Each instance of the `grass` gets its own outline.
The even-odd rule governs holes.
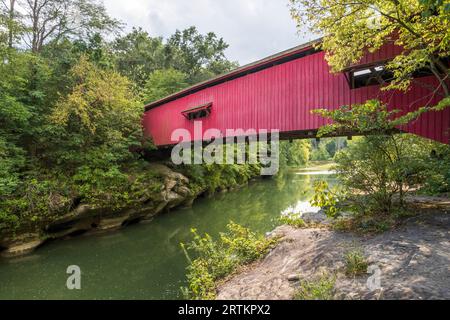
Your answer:
[[[334,300],[334,290],[336,278],[327,274],[323,274],[323,275],[316,279],[312,280],[305,280],[300,282],[300,287],[296,293],[294,297],[295,300]]]
[[[374,215],[366,216],[362,215],[358,215],[353,217],[348,218],[344,218],[336,220],[333,224],[333,229],[337,231],[346,232],[351,232],[355,233],[359,235],[373,235],[380,234],[393,229],[398,225],[400,221],[394,217],[382,216],[372,216]]]
[[[355,277],[367,273],[368,263],[365,256],[364,255],[363,251],[360,249],[352,249],[346,253],[344,257],[345,261],[345,275]]]
[[[280,217],[280,221],[283,225],[284,224],[291,226],[295,228],[305,228],[307,225],[303,219],[296,215],[288,215]]]

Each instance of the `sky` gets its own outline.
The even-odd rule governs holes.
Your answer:
[[[194,25],[202,33],[213,32],[224,39],[230,46],[226,52],[228,59],[238,62],[242,65],[247,64],[303,43],[314,38],[303,34],[298,34],[295,23],[290,16],[288,5],[288,0],[125,0],[103,0],[110,15],[126,24],[125,32],[134,27],[141,27],[152,36],[162,36],[166,39],[178,29],[182,30]]]

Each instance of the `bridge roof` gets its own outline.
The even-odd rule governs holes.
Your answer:
[[[161,99],[150,103],[145,106],[146,111],[157,107],[169,102],[210,87],[256,72],[269,68],[273,66],[294,60],[309,55],[318,51],[313,46],[321,41],[321,38],[306,43],[284,51],[238,68],[222,75],[220,75],[211,79],[194,85]]]

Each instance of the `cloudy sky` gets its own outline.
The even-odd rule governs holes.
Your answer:
[[[228,59],[238,61],[241,65],[249,63],[300,44],[311,39],[303,34],[297,34],[296,26],[290,16],[286,0],[125,0],[104,0],[105,5],[112,16],[121,20],[127,24],[127,28],[134,26],[140,26],[154,36],[160,36],[167,37],[174,33],[176,29],[184,29],[195,24],[202,34],[211,31],[222,37],[230,46],[227,52]]]

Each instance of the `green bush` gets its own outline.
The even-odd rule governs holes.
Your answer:
[[[309,140],[294,140],[293,142],[285,141],[281,141],[279,145],[280,163],[280,167],[291,166],[299,167],[307,165],[309,161],[311,150],[311,144]]]
[[[364,274],[367,272],[368,264],[368,263],[366,259],[362,250],[358,249],[354,249],[347,252],[344,257],[345,261],[345,271],[346,275],[351,276],[356,276]]]
[[[334,290],[336,278],[325,273],[316,279],[310,280],[304,280],[300,282],[300,287],[294,296],[295,300],[334,300]]]
[[[352,210],[360,214],[380,214],[385,216],[396,214],[405,209],[404,197],[406,192],[422,188],[431,192],[441,192],[448,189],[449,167],[448,146],[443,146],[425,139],[408,134],[395,134],[399,126],[405,125],[419,116],[426,110],[422,108],[401,117],[398,110],[388,110],[387,106],[376,100],[370,100],[363,104],[348,106],[343,106],[335,110],[315,110],[314,112],[333,122],[319,129],[318,136],[347,134],[351,132],[361,134],[363,138],[350,143],[348,148],[336,153],[335,158],[337,175],[342,185],[348,192],[347,202]]]
[[[2,194],[0,204],[0,228],[16,229],[23,226],[37,225],[51,221],[55,217],[68,213],[72,209],[75,200],[81,204],[86,204],[93,208],[103,208],[115,211],[140,205],[143,198],[150,198],[163,187],[162,178],[151,170],[147,163],[143,166],[131,167],[127,171],[113,166],[105,170],[100,168],[93,168],[86,166],[81,167],[73,177],[68,177],[61,173],[56,177],[52,174],[24,177],[20,182],[13,193],[9,195]]]
[[[295,228],[302,228],[306,227],[306,223],[305,222],[301,217],[301,215],[297,214],[290,214],[288,215],[284,215],[281,217],[280,218],[280,222],[287,225],[291,226]]]
[[[241,185],[247,183],[252,177],[259,176],[261,168],[259,164],[203,164],[199,165],[186,165],[179,168],[183,174],[187,176],[191,181],[196,192],[205,190],[211,193],[224,189]]]
[[[237,224],[230,222],[227,226],[227,232],[221,234],[219,240],[215,241],[207,234],[201,237],[195,229],[192,230],[194,238],[188,245],[182,244],[181,245],[190,264],[187,268],[187,276],[188,286],[182,289],[186,298],[199,300],[214,299],[217,281],[223,278],[234,271],[238,266],[252,262],[264,256],[277,241],[274,239],[268,239],[249,230]],[[189,251],[193,252],[195,259],[191,258]]]
[[[71,207],[74,189],[63,178],[57,179],[47,176],[41,176],[39,177],[28,177],[22,180],[17,188],[15,193],[8,196],[3,196],[0,205],[0,229],[5,228],[16,229],[22,226],[31,226],[50,219],[59,214],[65,213]]]
[[[314,183],[314,190],[315,192],[313,197],[310,202],[311,206],[316,207],[322,208],[327,216],[331,218],[336,218],[341,214],[340,210],[337,205],[338,201],[337,190],[331,190],[327,182],[325,181],[318,181]]]
[[[427,169],[431,150],[431,144],[423,139],[407,134],[398,134],[396,135],[385,135],[369,136],[352,143],[349,148],[338,153],[335,158],[338,177],[343,186],[353,195],[352,202],[359,213],[373,214],[378,213],[387,215],[395,213],[404,208],[404,195],[408,190],[419,188],[425,184],[428,179]]]
[[[421,190],[423,192],[431,195],[450,192],[450,146],[438,143],[430,142],[431,146],[425,150],[431,150],[430,156],[425,159],[425,170],[424,175],[427,177]]]

